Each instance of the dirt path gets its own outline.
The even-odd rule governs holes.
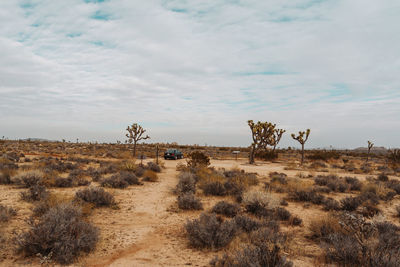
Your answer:
[[[184,266],[190,264],[196,266],[202,266],[207,265],[210,259],[199,252],[187,248],[186,238],[183,234],[183,226],[187,218],[195,216],[190,212],[184,214],[170,211],[176,200],[176,196],[172,192],[177,182],[176,161],[165,161],[166,167],[159,175],[159,182],[153,183],[147,183],[143,186],[133,187],[129,189],[115,191],[117,201],[119,201],[120,210],[116,212],[105,209],[93,215],[93,223],[100,227],[103,237],[99,249],[82,263],[85,266]]]

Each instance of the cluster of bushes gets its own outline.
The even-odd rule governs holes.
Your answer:
[[[226,220],[214,214],[202,213],[199,218],[186,223],[185,227],[191,246],[198,248],[206,248],[216,250],[227,246],[234,238],[242,233],[247,233],[247,237],[244,238],[242,247],[233,252],[225,253],[221,258],[217,257],[211,261],[211,266],[292,266],[292,263],[285,258],[281,252],[287,241],[287,236],[279,232],[279,226],[276,222],[258,221],[246,216],[239,215],[230,220]]]
[[[262,151],[258,151],[255,153],[255,157],[262,160],[269,161],[274,160],[278,158],[278,153],[276,151],[270,150],[260,150]]]
[[[139,180],[137,176],[133,173],[125,171],[112,175],[111,177],[103,179],[101,182],[101,186],[106,187],[118,188],[122,189],[127,187],[130,185],[140,185],[142,184]]]
[[[258,181],[256,174],[251,173],[247,173],[243,171],[237,170],[229,170],[231,171],[208,169],[203,169],[196,174],[199,176],[199,187],[205,195],[224,196],[230,195],[234,197],[238,202],[241,202],[243,193],[249,186],[256,185]]]
[[[325,254],[325,259],[327,263],[336,263],[342,266],[400,266],[400,252],[399,247],[400,236],[398,227],[388,222],[375,222],[366,220],[362,215],[346,212],[335,216],[331,215],[325,218],[315,220],[310,225],[311,238],[319,243],[324,250]]]
[[[98,207],[105,206],[110,206],[115,205],[115,201],[113,195],[108,192],[106,192],[103,188],[97,187],[90,187],[77,191],[75,196],[77,200],[80,200],[93,204]]]
[[[314,180],[315,184],[321,186],[325,187],[325,192],[328,192],[327,193],[331,191],[336,192],[340,192],[342,193],[350,191],[360,191],[362,186],[362,183],[356,178],[351,177],[339,178],[338,176],[334,175],[328,175],[324,176],[322,175],[318,175]]]
[[[35,256],[39,255],[46,258],[61,264],[70,264],[83,253],[87,253],[93,251],[99,238],[99,233],[98,229],[87,222],[83,220],[81,211],[79,207],[71,204],[61,204],[50,209],[37,219],[30,221],[30,229],[17,237],[18,251],[26,256]]]
[[[200,199],[195,196],[196,190],[196,182],[197,184],[196,176],[190,172],[184,171],[179,174],[179,180],[177,186],[176,184],[175,193],[178,194],[177,200],[179,208],[185,210],[199,210],[204,209]]]
[[[315,150],[306,156],[306,157],[311,160],[320,160],[327,161],[331,159],[339,159],[341,155],[340,154],[339,152],[333,150],[327,151],[329,150]]]

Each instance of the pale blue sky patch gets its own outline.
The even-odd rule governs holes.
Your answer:
[[[103,11],[99,10],[97,11],[90,17],[97,20],[100,20],[107,21],[112,19],[112,15]]]

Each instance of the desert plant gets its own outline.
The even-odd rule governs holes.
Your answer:
[[[161,172],[161,167],[157,164],[153,162],[148,162],[146,168],[155,172],[159,172],[157,173]]]
[[[233,220],[225,221],[218,217],[213,213],[212,214],[202,213],[199,218],[192,221],[188,221],[185,226],[188,238],[191,245],[196,248],[203,248],[218,249],[228,245],[235,236],[237,229],[235,222]]]
[[[73,179],[69,177],[68,178],[58,177],[56,178],[55,178],[54,182],[54,186],[57,187],[64,188],[68,187],[72,187],[73,185]]]
[[[372,143],[372,142],[368,140],[368,149],[366,162],[370,161],[369,160],[370,151],[374,145],[374,143]]]
[[[234,217],[234,220],[239,230],[241,230],[245,232],[251,232],[260,228],[264,225],[265,225],[262,221],[256,220],[252,218],[245,215],[238,215]],[[276,225],[277,229],[279,229],[279,225],[277,223]]]
[[[212,209],[211,211],[217,214],[224,215],[228,217],[232,217],[236,216],[240,209],[240,206],[236,204],[232,204],[225,201],[221,201],[217,203],[216,203]]]
[[[249,243],[241,246],[239,249],[230,254],[225,254],[220,258],[216,258],[209,263],[213,266],[239,267],[246,266],[266,266],[289,267],[293,266],[292,262],[287,260],[285,256],[282,255],[281,250],[285,246],[286,238],[285,236],[279,233],[273,232],[273,230],[269,228],[262,228],[251,233],[249,239]]]
[[[120,178],[130,185],[140,185],[143,183],[141,183],[136,175],[130,172],[124,171],[123,171],[119,173]]]
[[[224,185],[221,181],[211,181],[203,184],[199,187],[204,191],[202,192],[206,195],[222,196],[227,195],[228,192],[227,191]]]
[[[90,187],[77,191],[76,194],[76,199],[91,203],[99,207],[102,206],[110,206],[115,204],[115,201],[113,196],[102,188],[98,187]]]
[[[36,184],[28,188],[29,189],[25,192],[22,192],[21,194],[21,198],[24,200],[29,202],[38,201],[45,199],[49,196],[49,192],[48,192],[46,187],[42,185]]]
[[[28,188],[34,185],[36,185],[42,183],[44,178],[44,174],[42,172],[38,171],[26,171],[28,172],[24,172],[20,173],[13,177],[14,183],[15,183],[26,188]]]
[[[272,197],[272,195],[262,191],[249,191],[244,194],[243,199],[243,204],[247,212],[249,212],[258,216],[267,216],[271,214],[272,213],[271,209],[275,208],[279,203],[279,200],[276,199]]]
[[[108,178],[103,179],[101,182],[101,186],[106,187],[116,188],[123,189],[127,187],[128,187],[129,184],[123,179],[121,178],[119,174],[116,174]]]
[[[210,164],[210,158],[204,153],[199,151],[195,151],[191,153],[188,156],[187,166],[190,168],[197,168],[208,167]]]
[[[341,209],[347,211],[355,211],[362,203],[362,199],[359,197],[346,197],[340,201],[341,205]]]
[[[196,198],[194,194],[189,192],[190,193],[185,193],[181,195],[179,195],[177,200],[179,208],[185,210],[202,210],[203,208],[202,204],[199,198]]]
[[[10,218],[16,215],[16,210],[14,208],[1,205],[0,206],[0,222],[6,222],[10,220]]]
[[[136,123],[131,124],[133,125],[127,127],[126,131],[128,131],[128,133],[126,135],[127,139],[128,137],[128,142],[131,143],[133,142],[133,157],[137,156],[136,155],[136,150],[137,142],[141,140],[145,140],[151,138],[148,135],[144,136],[143,135],[146,131],[142,126]]]
[[[98,229],[90,224],[82,220],[81,212],[79,208],[70,204],[63,204],[56,207],[52,208],[47,212],[36,222],[31,222],[29,230],[21,235],[17,238],[18,250],[26,256],[42,255],[48,257],[61,264],[71,264],[82,252],[87,253],[93,250],[98,240]]]
[[[141,180],[151,182],[156,182],[158,181],[158,177],[157,173],[151,170],[146,170],[143,175],[143,179]]]
[[[253,120],[249,120],[248,123],[249,126],[252,134],[252,141],[251,148],[249,156],[249,162],[250,164],[254,164],[254,157],[258,150],[263,149],[267,149],[268,146],[272,146],[276,143],[274,137],[276,124],[273,124],[269,122],[262,122],[258,121],[257,123],[254,123]]]
[[[175,193],[179,194],[186,193],[195,193],[196,191],[196,182],[193,174],[189,172],[181,172],[179,175],[179,181],[175,189]]]
[[[304,146],[306,142],[307,141],[310,134],[310,129],[305,130],[307,131],[299,131],[299,134],[297,136],[294,134],[291,135],[293,139],[298,141],[300,143],[302,147],[301,156],[301,166],[304,162]]]
[[[286,131],[287,130],[281,129],[274,129],[273,140],[273,150],[271,151],[275,152],[276,148],[280,141],[283,135]]]

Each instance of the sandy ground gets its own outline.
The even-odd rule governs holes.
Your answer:
[[[146,183],[142,186],[131,186],[126,189],[111,189],[118,203],[119,210],[108,208],[95,209],[89,220],[100,229],[101,239],[94,252],[78,260],[73,266],[209,266],[210,261],[218,252],[196,250],[190,248],[184,233],[184,224],[189,219],[197,218],[201,211],[183,212],[176,209],[176,196],[171,192],[177,183],[176,164],[185,160],[172,161],[172,159],[165,162],[165,168],[159,175],[159,181],[154,183]],[[312,219],[325,213],[320,209],[312,209],[296,203],[289,203],[288,210],[303,219],[304,227],[287,227],[288,233],[297,233],[298,238],[293,240],[292,255],[300,255],[293,259],[295,266],[309,266],[314,265],[315,258],[320,252],[320,248],[305,238],[308,222]],[[271,171],[283,172],[292,178],[299,174],[299,170],[284,170],[284,165],[277,163],[260,163],[256,166],[247,164],[247,159],[237,160],[213,160],[211,165],[218,168],[223,167],[227,169],[237,167],[248,172],[257,172],[262,182]],[[0,203],[18,208],[18,214],[7,227],[6,231],[10,229],[24,230],[27,226],[25,220],[29,215],[31,205],[19,200],[19,193],[21,189],[0,186]],[[35,265],[39,264],[38,259],[28,260],[16,257],[0,262],[0,266]],[[217,197],[203,198],[205,210],[209,209],[215,202],[221,199]],[[70,189],[53,189],[72,196],[77,188]],[[365,180],[365,175],[351,175]],[[306,176],[309,171],[302,171]]]

